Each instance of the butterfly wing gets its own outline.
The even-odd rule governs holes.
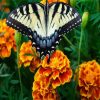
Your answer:
[[[43,5],[38,3],[33,3],[35,4],[30,4],[24,5],[20,7],[19,7],[15,10],[11,12],[7,20],[7,24],[15,29],[19,31],[24,35],[28,36],[30,40],[31,39],[33,43],[33,46],[36,46],[38,49],[39,41],[39,37],[44,37],[46,34],[45,26],[45,22],[44,17],[45,19],[44,14],[44,7]]]
[[[56,3],[52,3],[54,4],[49,5],[49,14],[48,18],[49,16],[48,21],[48,33],[47,35],[51,37],[52,45],[51,49],[53,49],[59,42],[59,41],[64,33],[67,33],[71,30],[77,26],[81,23],[81,18],[77,11],[68,5],[64,3],[58,2]]]
[[[34,47],[35,46],[38,52],[39,50],[40,54],[40,57],[47,54],[51,54],[50,53],[53,49],[54,51],[56,46],[59,42],[59,40],[60,40],[63,33],[66,33],[76,26],[80,24],[81,20],[81,18],[77,12],[72,8],[64,3],[57,2],[49,5],[48,15],[45,15],[45,9],[44,5],[35,3],[36,4],[28,4],[20,7],[13,11],[12,12],[9,16],[7,20],[7,24],[15,29],[19,31],[23,34],[29,37],[30,41],[31,39]],[[47,19],[49,20],[44,20]]]

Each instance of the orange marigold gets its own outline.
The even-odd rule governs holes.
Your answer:
[[[35,74],[33,86],[32,91],[33,89],[32,95],[34,100],[59,100],[58,96],[57,91],[52,88],[50,84],[50,77],[46,77],[46,76],[40,74],[39,69],[36,74]]]
[[[35,56],[34,56],[30,64],[30,71],[33,72],[34,72],[36,68],[37,68],[41,65],[41,61],[39,57]]]
[[[1,0],[0,5],[0,10],[2,10],[8,13],[9,11],[10,13],[10,10],[7,6],[6,8],[7,3],[6,0]]]
[[[15,30],[11,28],[6,25],[6,19],[2,19],[4,20],[0,20],[0,57],[2,58],[9,57],[11,54],[11,49],[13,48],[15,52],[16,50],[16,46],[14,38]]]
[[[40,74],[42,74],[46,76],[46,77],[50,77],[51,79],[51,83],[53,88],[55,89],[56,87],[62,85],[60,84],[65,84],[65,83],[70,81],[72,76],[72,71],[70,67],[70,62],[66,55],[62,54],[64,53],[59,50],[58,50],[56,51],[52,54],[50,58],[50,62],[48,64],[48,57],[46,56],[44,60],[43,60],[41,64],[42,66],[39,70]]]
[[[55,2],[63,2],[68,4],[68,0],[48,0],[48,2],[49,4]],[[43,4],[46,4],[46,0],[41,0],[42,5]]]
[[[22,45],[21,44],[20,53],[19,53],[19,59],[21,64],[23,64],[25,67],[30,66],[31,71],[34,71],[35,70],[35,68],[39,66],[40,63],[40,59],[38,58],[38,55],[37,55],[35,48],[32,48],[32,42],[31,41],[25,42]],[[30,65],[31,65],[31,66]]]
[[[91,100],[100,100],[100,65],[94,60],[92,61],[86,62],[81,64],[79,70],[79,78],[78,76],[79,84],[80,94],[82,98],[82,100],[88,100],[86,99]]]

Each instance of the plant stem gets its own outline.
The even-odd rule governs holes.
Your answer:
[[[63,34],[64,39],[72,46],[74,47],[74,46],[70,40],[64,35]]]
[[[15,1],[17,0],[12,0],[16,8],[18,6],[17,2]]]
[[[5,14],[4,9],[0,10],[3,12],[0,18],[0,19],[4,19],[3,18]]]
[[[100,1],[96,0],[97,8],[97,12],[99,12],[100,10],[100,4],[99,3]]]
[[[80,61],[81,53],[80,55],[81,49],[82,42],[84,30],[81,26],[81,32],[79,44],[78,53],[78,67],[80,63]]]
[[[21,77],[20,68],[19,61],[19,57],[20,45],[18,45],[17,48],[17,59],[18,71],[19,79],[21,91],[22,100],[23,100],[23,93],[22,84]],[[16,32],[16,34],[17,34],[17,33]]]
[[[79,71],[79,67],[81,54],[80,51],[81,53],[81,48],[83,36],[84,30],[81,25],[81,31],[79,44],[78,53],[78,65],[76,75],[76,84],[75,89],[77,90],[78,83]],[[79,94],[76,90],[76,94],[78,95]]]

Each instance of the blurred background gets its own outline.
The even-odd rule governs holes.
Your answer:
[[[100,0],[69,0],[65,1],[65,0],[63,1],[74,7],[82,17],[84,13],[84,16],[83,27],[82,25],[73,30],[68,34],[65,35],[60,43],[57,48],[58,49],[62,50],[68,57],[69,58],[71,63],[71,67],[74,74],[78,65],[82,62],[86,61],[93,60],[93,59],[100,63]],[[11,55],[8,57],[2,58],[1,56],[0,61],[0,100],[22,100],[21,98],[19,77],[18,73],[17,64],[16,58],[17,59],[16,53],[13,49],[11,52]],[[35,2],[40,2],[40,0],[0,0],[0,21],[4,19],[6,19],[10,12],[21,5],[30,3]],[[28,67],[27,68],[23,67],[21,67],[21,75],[23,92],[24,100],[32,100],[32,85],[34,80],[33,79],[34,73],[31,73]],[[74,75],[73,78],[71,82],[57,88],[61,100],[80,100],[80,97],[78,92],[75,86]],[[27,38],[23,36],[22,38],[22,42],[27,41],[29,40]],[[84,26],[84,23],[85,24],[87,25]],[[53,0],[50,1],[53,2]],[[0,41],[1,43],[2,41],[2,40]]]

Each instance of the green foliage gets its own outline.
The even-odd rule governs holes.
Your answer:
[[[87,25],[83,31],[80,25],[79,27],[78,27],[72,31],[68,34],[65,35],[57,48],[58,49],[62,50],[68,57],[69,58],[71,63],[71,67],[73,70],[73,74],[75,73],[75,69],[77,68],[79,64],[85,61],[93,60],[94,59],[98,61],[100,64],[100,0],[76,0],[76,4],[75,7],[80,14],[82,16],[85,11],[86,11],[89,13],[89,17]],[[30,72],[28,68],[23,68],[23,66],[20,70],[21,76],[20,75],[21,80],[22,88],[23,95],[21,92],[20,83],[17,66],[17,60],[16,62],[17,56],[16,58],[16,53],[12,51],[12,53],[10,57],[5,59],[0,59],[0,100],[32,100],[31,91],[32,93],[33,75],[34,77],[33,73]],[[72,81],[71,82],[57,88],[61,100],[80,100],[80,97],[78,92],[76,88],[76,82],[75,82],[72,77]],[[40,0],[6,0],[7,2],[7,4],[1,7],[3,8],[8,7],[11,11],[17,7],[21,5],[33,2],[40,2]],[[7,12],[4,12],[4,9],[1,9],[0,12],[0,18],[7,18],[8,14]],[[24,41],[28,41],[26,37],[22,37],[22,42]],[[2,0],[0,0],[1,3]],[[81,36],[81,40],[80,38]]]

